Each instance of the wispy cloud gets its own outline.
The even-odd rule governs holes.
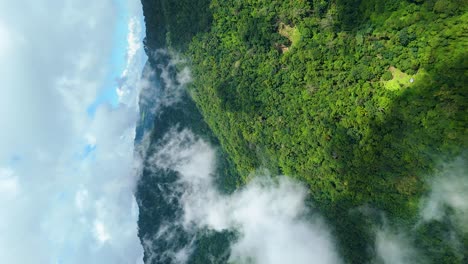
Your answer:
[[[259,264],[290,263],[341,263],[332,238],[324,221],[317,213],[311,211],[303,203],[308,192],[302,185],[286,177],[273,178],[269,176],[258,177],[243,188],[230,195],[224,195],[218,192],[213,182],[213,176],[216,166],[216,152],[211,146],[202,140],[197,138],[187,129],[180,132],[174,130],[165,136],[165,142],[152,157],[151,161],[155,168],[176,170],[179,174],[178,185],[182,194],[180,198],[183,210],[183,216],[179,221],[186,230],[198,230],[206,228],[217,231],[230,230],[240,233],[238,239],[232,244],[230,261],[245,263],[252,261]]]
[[[19,193],[19,185],[18,178],[11,169],[7,168],[0,168],[0,193],[2,193],[4,198],[9,200],[15,198]]]
[[[463,247],[462,234],[466,234],[468,230],[468,179],[467,174],[466,159],[462,157],[458,157],[451,162],[443,164],[437,172],[427,177],[429,190],[427,194],[421,198],[419,214],[418,220],[413,224],[400,226],[395,223],[391,223],[380,213],[384,224],[380,226],[376,225],[372,227],[375,233],[375,244],[376,260],[381,263],[386,263],[391,264],[396,263],[400,264],[409,263],[429,263],[431,255],[441,257],[440,249],[435,248],[439,246],[444,246],[448,256],[447,259],[453,261],[463,259]],[[416,244],[416,238],[431,241],[432,238],[438,244],[425,244],[426,247]],[[430,225],[437,226],[443,229],[437,230],[431,230]],[[426,230],[424,236],[419,232]]]
[[[147,67],[145,73],[147,79],[152,81],[144,85],[141,90],[140,98],[142,105],[146,105],[149,106],[147,110],[152,114],[156,114],[163,107],[168,107],[180,102],[183,96],[186,92],[186,87],[192,80],[191,72],[190,68],[186,65],[186,61],[178,55],[163,49],[157,50],[151,55],[155,58],[160,58],[169,59],[169,62],[165,63],[161,63],[155,66],[156,68]],[[183,68],[180,70],[176,70],[176,68]]]
[[[384,227],[376,230],[375,247],[377,261],[380,263],[389,264],[409,264],[426,263],[424,256],[419,253],[415,248],[412,242],[408,237],[405,232],[392,230],[388,227]]]
[[[7,56],[10,51],[12,45],[12,41],[11,40],[15,38],[13,37],[11,33],[7,26],[8,25],[5,25],[3,21],[0,20],[0,59],[3,59],[4,56]]]
[[[177,200],[181,210],[177,220],[160,225],[157,237],[162,237],[169,241],[178,239],[177,232],[182,228],[195,239],[197,234],[212,230],[217,232],[234,231],[237,235],[230,245],[229,260],[235,263],[341,263],[342,261],[332,236],[323,218],[304,204],[308,191],[301,184],[287,177],[272,177],[268,175],[257,175],[250,183],[229,195],[219,192],[215,184],[216,162],[217,152],[210,145],[196,136],[189,130],[182,130],[174,128],[164,136],[160,145],[154,147],[152,156],[148,158],[149,164],[156,173],[167,170],[177,172],[178,178],[169,188],[157,190],[170,200]],[[441,252],[434,249],[437,245],[427,244],[428,248],[418,244],[418,239],[432,239],[428,237],[421,237],[420,225],[430,221],[440,221],[447,217],[463,225],[466,211],[466,171],[464,160],[459,159],[454,163],[447,165],[436,175],[431,178],[430,191],[426,197],[421,200],[421,222],[412,224],[401,219],[387,218],[384,211],[366,206],[355,209],[369,222],[369,231],[372,237],[367,249],[373,262],[387,264],[428,263],[432,257],[440,257]],[[162,252],[153,252],[152,239],[148,238],[144,246],[148,253],[157,259],[162,254],[176,263],[185,263],[196,249],[196,243],[189,242],[183,248],[177,247],[167,249]],[[447,227],[455,229],[442,237],[443,241],[441,245],[452,247],[450,260],[462,259],[459,234],[455,227]],[[430,232],[423,236],[431,236]]]
[[[459,157],[454,161],[444,165],[440,171],[430,180],[430,193],[422,199],[420,212],[422,220],[425,221],[435,220],[440,221],[445,217],[450,217],[464,232],[468,232],[468,168],[465,159]]]
[[[142,74],[143,68],[142,60],[144,55],[142,51],[143,49],[142,45],[143,27],[139,18],[135,16],[129,19],[128,25],[126,65],[121,75],[119,85],[116,90],[119,99],[119,103],[134,104],[138,104],[138,96],[132,95],[135,90],[139,91],[142,89],[135,89],[135,84],[137,83],[141,86],[142,84],[140,80]],[[131,98],[131,102],[127,101]]]

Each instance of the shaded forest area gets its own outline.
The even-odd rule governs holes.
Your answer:
[[[284,174],[300,180],[309,186],[312,201],[327,217],[335,230],[343,254],[350,263],[364,263],[370,261],[373,253],[367,249],[373,238],[367,229],[368,223],[364,216],[350,213],[350,209],[364,205],[381,210],[393,221],[410,227],[417,221],[420,196],[428,192],[427,179],[443,164],[461,155],[466,162],[468,138],[467,92],[468,6],[465,0],[389,0],[311,0],[271,1],[203,0],[199,1],[143,0],[147,32],[146,46],[148,52],[165,46],[182,53],[189,59],[194,79],[188,92],[245,182],[256,169],[264,167],[277,174]],[[444,238],[448,232],[443,222],[431,222],[413,231],[414,239],[433,263],[463,263],[468,256],[468,233],[463,233],[463,257],[455,253]]]
[[[194,233],[185,230],[179,222],[183,211],[179,198],[183,194],[177,190],[179,176],[176,171],[169,169],[163,169],[153,166],[152,156],[165,141],[165,136],[172,131],[180,132],[188,129],[195,135],[211,145],[217,152],[217,162],[215,182],[221,192],[226,193],[232,193],[240,181],[239,177],[232,161],[220,147],[219,142],[206,123],[196,106],[187,93],[183,93],[170,104],[164,104],[156,97],[149,101],[148,98],[140,99],[140,110],[146,118],[141,118],[137,128],[137,147],[143,160],[143,167],[136,191],[137,202],[139,207],[138,234],[144,248],[144,263],[175,263],[175,253],[191,246],[195,247],[187,263],[209,263],[213,261],[220,263],[226,262],[229,256],[228,252],[230,241],[236,236],[231,232],[208,232],[204,230]],[[164,68],[167,72],[169,82],[177,83],[177,69],[171,62],[173,58],[166,52],[159,51],[155,53],[151,52],[152,56],[145,68],[149,85],[146,89],[156,89],[151,93],[163,97],[168,89],[174,89],[160,77]],[[148,125],[148,118],[152,118],[153,125]],[[141,94],[150,92],[143,90]]]

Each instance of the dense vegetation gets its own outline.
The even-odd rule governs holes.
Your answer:
[[[272,0],[152,1],[147,1],[145,11],[147,23],[147,47],[168,46],[185,54],[190,60],[195,80],[188,91],[246,183],[252,172],[261,167],[299,179],[309,186],[313,200],[333,224],[344,254],[351,263],[363,263],[371,259],[372,252],[366,252],[366,245],[373,239],[366,229],[367,224],[360,215],[349,216],[349,209],[363,204],[385,211],[388,217],[409,226],[416,220],[420,196],[427,190],[425,179],[439,164],[464,154],[468,143],[467,86],[468,15],[466,1],[462,0],[308,0],[276,1]],[[434,263],[462,263],[467,258],[454,253],[443,238],[448,232],[442,223],[434,222],[413,231],[415,239]],[[468,241],[468,234],[463,232],[464,242]],[[465,242],[463,251],[468,253],[468,246]],[[148,23],[152,18],[158,23]]]
[[[165,135],[172,130],[181,131],[187,128],[198,137],[203,139],[217,149],[217,166],[215,182],[221,191],[228,193],[234,191],[240,180],[232,162],[220,147],[216,138],[204,121],[194,103],[186,93],[180,95],[180,99],[169,105],[159,104],[157,113],[153,111],[159,102],[155,97],[150,100],[140,100],[140,109],[142,116],[137,127],[136,142],[141,147],[146,146],[144,140],[148,140],[147,149],[140,150],[145,158],[143,170],[136,191],[136,195],[139,208],[138,233],[145,250],[144,263],[176,263],[176,253],[191,245],[195,248],[187,263],[209,263],[213,261],[220,263],[226,262],[229,255],[228,249],[231,241],[236,235],[229,231],[221,232],[202,230],[195,233],[184,229],[179,222],[183,211],[179,199],[182,194],[177,188],[178,173],[174,170],[157,168],[151,165],[151,160],[146,160],[165,143]],[[162,96],[168,89],[167,84],[159,77],[162,73],[161,67],[165,66],[171,81],[176,82],[176,69],[174,65],[169,67],[171,56],[162,52],[151,58],[145,68],[144,74],[151,85],[143,90],[142,94],[150,92],[145,89],[154,89],[153,95]],[[163,226],[165,234],[161,235],[161,231]],[[145,133],[150,133],[147,139]],[[149,74],[153,72],[157,74]]]

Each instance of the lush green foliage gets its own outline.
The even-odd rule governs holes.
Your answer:
[[[145,16],[145,21],[147,32],[145,42],[145,48],[149,48],[152,50],[146,50],[147,54],[152,54],[155,49],[161,49],[169,46],[180,51],[185,50],[194,35],[200,32],[208,29],[211,22],[211,16],[209,6],[210,0],[200,0],[196,1],[186,0],[141,0],[144,7],[143,11]]]
[[[193,97],[200,107],[205,117],[228,151],[235,159],[240,172],[246,175],[261,165],[306,180],[321,200],[337,201],[351,196],[355,204],[372,201],[394,210],[406,209],[406,198],[421,189],[421,172],[428,172],[436,154],[457,154],[466,144],[466,51],[467,15],[460,11],[447,18],[447,13],[438,14],[429,9],[430,3],[419,4],[400,1],[387,2],[375,1],[310,2],[300,1],[212,1],[214,23],[211,32],[199,35],[189,46],[196,81],[191,90]],[[279,23],[286,23],[298,31],[295,42],[279,34]],[[402,203],[386,204],[378,199],[395,194]],[[291,45],[288,49],[278,49],[279,45]],[[366,20],[354,14],[367,14]],[[387,4],[393,9],[387,11]]]
[[[333,221],[344,221],[336,228],[350,233],[344,240],[349,244],[352,236],[358,246],[361,234],[355,227],[353,233],[347,229],[355,224],[350,219],[336,217],[356,205],[367,204],[388,211],[390,217],[412,219],[417,211],[418,199],[425,189],[423,176],[429,174],[442,157],[454,157],[466,148],[468,142],[466,130],[467,119],[467,35],[468,15],[462,1],[298,1],[212,1],[213,24],[210,32],[199,34],[193,41],[187,54],[192,59],[195,82],[190,91],[208,123],[220,140],[224,148],[234,160],[240,173],[248,180],[249,173],[262,166],[274,171],[300,179],[308,184],[315,199]]]
[[[171,3],[174,8],[164,15],[166,28],[157,38],[149,27],[147,43],[159,41],[183,52],[190,59],[195,80],[189,91],[208,124],[218,138],[223,148],[233,160],[245,182],[258,167],[266,167],[274,173],[285,174],[303,181],[309,186],[314,200],[331,221],[342,246],[343,254],[352,263],[364,263],[371,258],[365,248],[373,238],[366,227],[368,223],[358,214],[350,216],[349,209],[365,204],[386,211],[389,218],[410,225],[414,222],[421,195],[426,191],[425,178],[438,164],[462,153],[468,145],[467,85],[468,16],[466,1],[462,0],[308,0],[245,0],[212,0],[208,8],[199,9],[186,20],[187,9],[208,5],[208,1],[180,1],[181,9],[176,8],[175,1],[161,0],[158,4]],[[434,263],[455,263],[463,261],[441,238],[447,233],[436,222],[415,231],[415,238],[420,245],[425,245]],[[199,23],[194,23],[193,16],[199,17]],[[181,16],[170,16],[180,11]]]

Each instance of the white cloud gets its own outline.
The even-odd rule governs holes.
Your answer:
[[[431,189],[430,193],[422,199],[420,213],[423,221],[435,220],[440,221],[447,216],[446,208],[449,208],[453,210],[453,215],[451,216],[456,224],[466,232],[468,231],[468,173],[465,159],[461,158],[457,158],[456,160],[444,166],[442,170],[433,177],[431,179],[430,185]]]
[[[409,239],[405,237],[404,232],[393,232],[388,228],[381,228],[376,231],[376,238],[375,243],[377,258],[381,263],[388,264],[408,264],[425,263],[424,258],[415,250],[414,245],[412,245]]]
[[[8,29],[0,19],[0,59],[7,55],[11,47],[11,39],[12,37]]]
[[[267,176],[256,178],[244,188],[230,195],[223,195],[216,190],[213,180],[216,153],[207,143],[195,137],[190,131],[186,130],[179,132],[173,130],[165,136],[165,144],[161,146],[150,160],[153,165],[160,168],[174,170],[180,173],[179,183],[183,191],[181,199],[184,214],[181,223],[187,230],[194,230],[204,228],[220,231],[225,230],[237,230],[240,234],[238,240],[231,246],[231,260],[235,263],[255,263],[259,264],[292,263],[298,264],[305,263],[341,263],[332,238],[322,218],[308,209],[304,203],[307,191],[303,186],[287,177],[271,178]]]
[[[94,224],[94,234],[97,240],[101,243],[103,243],[107,241],[111,238],[109,233],[107,232],[106,228],[103,223],[98,220],[96,220]]]
[[[89,199],[88,197],[89,195],[88,191],[85,189],[80,189],[76,192],[75,197],[75,204],[79,211],[83,211],[84,210],[88,207]]]
[[[158,87],[158,89],[151,89],[149,82],[145,83],[142,83],[141,94],[141,99],[142,105],[148,106],[147,112],[148,111],[153,114],[159,111],[161,107],[168,107],[181,101],[182,96],[186,93],[186,85],[192,81],[190,68],[186,66],[186,61],[177,54],[172,53],[163,49],[155,51],[153,55],[155,57],[161,56],[162,57],[169,57],[170,61],[166,64],[157,65],[160,75],[156,77],[156,71],[150,67],[147,67],[144,74],[146,75],[148,80],[152,78]],[[171,75],[176,68],[182,68],[181,70],[176,72],[175,78]],[[164,83],[164,87],[160,86]]]
[[[128,45],[127,50],[127,64],[131,64],[132,60],[136,56],[138,52],[142,47],[141,34],[142,28],[140,24],[140,22],[137,17],[133,17],[129,20],[128,27],[128,32],[127,41]]]
[[[129,87],[128,83],[132,84],[137,82],[136,78],[140,78],[143,69],[142,65],[138,63],[141,59],[142,54],[141,51],[143,49],[142,45],[143,27],[142,22],[138,18],[134,16],[129,19],[128,26],[127,44],[126,63],[126,67],[123,71],[121,75],[122,82],[121,86],[116,89],[120,102],[129,103],[127,98],[132,98],[136,105],[138,97],[128,95],[134,90],[131,86]]]
[[[99,106],[93,118],[85,111],[105,89],[105,79],[110,75],[120,76],[121,72],[111,74],[109,64],[111,53],[115,44],[114,33],[118,16],[113,0],[87,1],[12,1],[0,0],[0,99],[0,125],[3,131],[0,139],[0,171],[0,260],[5,263],[134,263],[141,261],[142,249],[137,236],[137,213],[133,191],[136,180],[133,156],[133,143],[135,124],[138,117],[137,99],[140,86],[138,82],[144,57],[141,46],[132,46],[133,57],[128,61],[129,66],[125,83],[127,92],[118,107]],[[141,16],[141,6],[138,0],[127,0],[133,16]],[[95,148],[89,156],[82,156],[87,145]],[[135,31],[141,24],[135,23]],[[120,56],[126,56],[125,49]]]
[[[8,168],[0,168],[0,197],[4,199],[11,199],[15,197],[16,197],[19,192],[19,185],[17,176],[13,174],[15,173],[10,169]]]
[[[445,238],[455,254],[462,256],[460,235],[467,232],[468,228],[468,182],[466,160],[462,157],[458,157],[452,162],[445,164],[436,174],[429,176],[429,193],[421,199],[420,210],[420,220],[414,225],[412,230],[393,230],[386,224],[380,228],[375,228],[376,239],[375,240],[375,247],[378,263],[391,264],[420,263],[426,263],[428,258],[418,251],[416,246],[411,239],[416,229],[430,221],[436,221],[445,222],[446,227],[450,230],[450,234]],[[449,217],[453,221],[444,221]],[[389,221],[382,216],[385,223]]]
[[[192,81],[190,69],[186,66],[183,65],[187,62],[185,60],[180,58],[177,54],[171,54],[171,59],[168,65],[161,66],[162,73],[161,74],[161,79],[164,81],[165,85],[163,93],[161,97],[160,104],[165,106],[169,106],[179,102],[186,91],[186,85]],[[183,67],[183,69],[177,72],[176,76],[175,81],[170,77],[171,69],[175,67]],[[158,51],[164,54],[167,51]]]

